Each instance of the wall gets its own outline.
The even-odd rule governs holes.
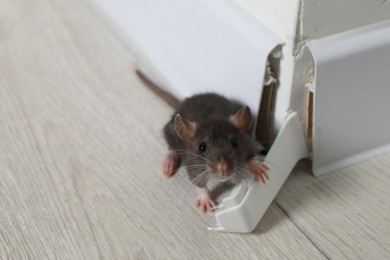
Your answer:
[[[308,61],[304,45],[310,40],[388,19],[390,19],[390,0],[274,0],[225,0],[233,5],[238,4],[238,8],[268,27],[283,40],[282,56],[280,61],[278,75],[279,84],[276,90],[274,132],[279,130],[289,110],[296,110],[299,114],[303,125],[305,120],[305,84],[310,78],[312,63]],[[161,12],[161,8],[168,8],[165,2],[157,5],[153,0],[140,2],[136,0],[130,1],[115,0],[117,1],[90,0],[101,5],[102,9],[112,15],[114,23],[121,25],[130,36],[134,31],[143,32],[143,39],[147,30],[143,29],[151,24],[144,22],[139,22],[148,18],[140,8],[145,7],[144,12],[155,19]],[[147,45],[154,42],[155,34],[160,32],[161,39],[171,39],[158,30],[152,28],[149,41],[144,42],[126,41],[133,49],[138,61],[143,61],[139,65],[153,80],[161,86],[169,86],[168,72],[162,73],[161,69],[167,67],[151,59],[151,55],[144,54]],[[181,1],[175,0],[176,4],[193,13],[192,9]],[[170,9],[177,16],[185,17],[185,13]],[[219,14],[224,13],[221,9],[215,8]],[[171,27],[176,29],[181,26],[174,25]],[[143,51],[136,46],[144,46]],[[179,97],[180,93],[172,91]],[[205,23],[204,19],[200,19],[201,23]],[[204,75],[196,78],[203,79]],[[251,36],[258,35],[252,32]],[[133,20],[138,17],[140,21]],[[175,30],[170,30],[171,35]],[[209,1],[210,5],[215,1]],[[256,48],[262,45],[256,44]],[[248,60],[242,56],[242,60]],[[157,59],[162,62],[165,59]],[[179,32],[174,35],[181,35]],[[164,53],[160,51],[156,54]]]
[[[302,11],[302,39],[308,40],[321,38],[327,36],[356,28],[390,19],[390,0],[334,0],[303,0]]]
[[[233,0],[247,12],[257,19],[262,23],[270,28],[283,39],[287,42],[293,41],[295,37],[297,14],[298,16],[299,0],[274,0],[270,1],[262,0]]]

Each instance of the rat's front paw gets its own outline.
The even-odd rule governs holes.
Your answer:
[[[254,159],[252,160],[247,161],[247,166],[252,175],[254,176],[256,181],[260,181],[261,180],[264,184],[267,178],[268,180],[269,178],[268,173],[269,167],[263,163]]]
[[[207,188],[198,188],[198,195],[196,201],[196,207],[198,208],[204,213],[212,212],[215,206],[215,205],[211,197],[210,193]]]
[[[179,158],[176,152],[174,151],[169,151],[165,158],[163,162],[163,175],[167,177],[169,177],[173,175],[177,170],[179,165]]]

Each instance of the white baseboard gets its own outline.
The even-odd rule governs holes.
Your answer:
[[[313,115],[313,170],[316,175],[321,174],[376,155],[389,149],[386,144],[390,143],[390,122],[389,118],[390,104],[390,21],[388,21],[310,42],[310,46],[315,62],[314,110]]]

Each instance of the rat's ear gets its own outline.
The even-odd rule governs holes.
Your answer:
[[[248,130],[252,123],[252,118],[251,113],[249,107],[245,106],[238,111],[230,117],[230,121],[239,131],[242,134],[246,132]]]
[[[188,120],[179,114],[178,113],[175,117],[174,123],[174,127],[177,134],[181,139],[187,141],[192,139],[196,135],[197,127],[195,123]]]

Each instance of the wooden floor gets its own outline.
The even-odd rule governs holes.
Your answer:
[[[0,0],[0,259],[327,259],[390,259],[390,154],[384,155],[315,179],[304,165],[298,167],[288,180],[256,229],[252,234],[229,234],[208,232],[205,227],[213,224],[211,217],[199,214],[194,206],[194,191],[184,174],[169,181],[160,175],[160,162],[166,148],[161,135],[162,126],[172,112],[171,108],[144,87],[133,72],[134,68],[130,52],[110,30],[105,21],[87,2],[73,0],[51,1]]]

